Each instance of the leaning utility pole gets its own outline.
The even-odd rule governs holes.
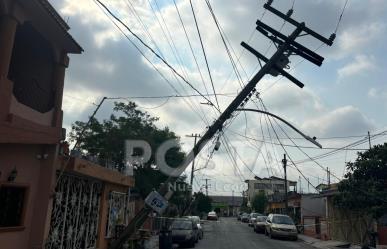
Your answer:
[[[284,157],[282,161],[284,170],[284,179],[285,193],[284,197],[286,198],[284,198],[285,204],[285,214],[288,214],[288,190],[287,173],[287,163],[286,154],[284,154]]]
[[[291,18],[292,10],[285,15],[271,6],[272,0],[269,0],[264,6],[264,8],[296,27],[294,31],[288,36],[284,35],[278,31],[258,20],[257,23],[257,30],[266,36],[275,43],[278,48],[276,52],[269,59],[255,50],[244,42],[241,45],[247,49],[257,57],[259,61],[265,62],[261,69],[255,75],[245,86],[214,123],[208,127],[206,132],[197,142],[190,153],[187,156],[188,159],[176,170],[180,173],[184,172],[191,162],[200,152],[207,143],[215,134],[221,131],[225,122],[230,119],[237,108],[245,105],[256,91],[255,87],[260,80],[267,74],[275,76],[281,75],[287,78],[301,88],[305,85],[303,84],[288,73],[284,69],[290,62],[288,57],[296,54],[313,63],[319,66],[323,63],[324,58],[295,41],[300,35],[310,35],[328,45],[332,45],[336,34],[332,34],[329,39],[322,36],[305,26],[305,23],[300,23]],[[110,249],[117,249],[140,228],[152,211],[151,207],[146,205],[143,209],[139,211],[124,230],[117,240],[112,242]],[[169,177],[167,181],[159,188],[159,193],[167,200],[172,196],[173,191],[168,188],[168,184],[174,181],[175,177]]]
[[[194,170],[195,172],[195,158],[193,158],[192,163],[191,173],[190,182],[191,188],[193,188]],[[190,135],[186,135],[186,137],[194,138],[194,146],[196,146],[198,136],[200,139],[200,134],[192,134]]]

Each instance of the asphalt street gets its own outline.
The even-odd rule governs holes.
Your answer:
[[[204,239],[200,241],[195,248],[198,249],[251,249],[255,248],[264,249],[279,249],[296,248],[311,249],[314,248],[304,243],[301,241],[293,241],[281,239],[271,239],[263,234],[258,234],[254,232],[252,228],[245,223],[241,223],[235,218],[220,218],[220,221],[207,221],[203,224],[204,232]]]

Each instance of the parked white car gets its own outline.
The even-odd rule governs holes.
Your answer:
[[[271,238],[278,237],[283,237],[290,238],[294,240],[298,240],[298,234],[297,229],[293,221],[289,216],[280,214],[270,214],[267,219],[266,221],[265,228],[265,235],[267,235]]]

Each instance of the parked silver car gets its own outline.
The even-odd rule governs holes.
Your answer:
[[[250,227],[253,227],[254,223],[255,223],[256,219],[257,216],[261,216],[261,214],[257,213],[252,213],[249,215],[249,219],[248,224]]]
[[[203,239],[204,235],[203,229],[201,225],[200,217],[198,216],[188,216],[188,218],[192,220],[196,225],[197,223],[198,231],[198,237],[200,240]]]
[[[248,223],[250,218],[249,214],[245,213],[244,212],[241,216],[241,221],[244,223]]]
[[[253,225],[253,228],[256,233],[261,233],[259,232],[263,233],[265,230],[265,228],[267,216],[258,216],[256,217],[256,221]]]
[[[290,238],[294,240],[298,240],[298,236],[297,229],[293,221],[290,217],[286,215],[276,214],[270,214],[267,218],[265,225],[265,235],[267,235],[271,238],[278,237],[283,237]]]

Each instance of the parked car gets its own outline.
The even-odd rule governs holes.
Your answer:
[[[243,215],[242,213],[241,220],[243,223],[248,223],[249,221],[249,217],[250,219],[249,214],[245,213]]]
[[[217,216],[216,212],[212,211],[210,212],[209,212],[207,216],[207,220],[218,220],[218,216]]]
[[[241,212],[239,214],[238,212],[237,219],[239,222],[241,220],[241,216],[245,213]]]
[[[190,219],[197,225],[198,229],[198,237],[200,240],[203,239],[204,235],[203,229],[201,225],[200,218],[199,216],[188,216],[189,220]]]
[[[251,213],[249,216],[248,226],[253,227],[254,223],[255,223],[256,219],[257,216],[261,216],[261,214],[257,213]]]
[[[298,240],[298,236],[297,229],[293,221],[290,217],[286,215],[276,214],[270,214],[267,218],[265,225],[265,235],[267,235],[271,238],[278,237],[283,237],[290,238],[294,240]]]
[[[196,224],[190,219],[177,219],[172,222],[172,223],[170,227],[172,234],[172,242],[179,245],[186,245],[190,247],[195,247],[195,243],[198,242],[198,229],[197,224]]]
[[[254,231],[257,233],[261,233],[259,232],[263,233],[265,229],[265,227],[267,216],[257,216],[256,219],[255,223],[253,225]]]

